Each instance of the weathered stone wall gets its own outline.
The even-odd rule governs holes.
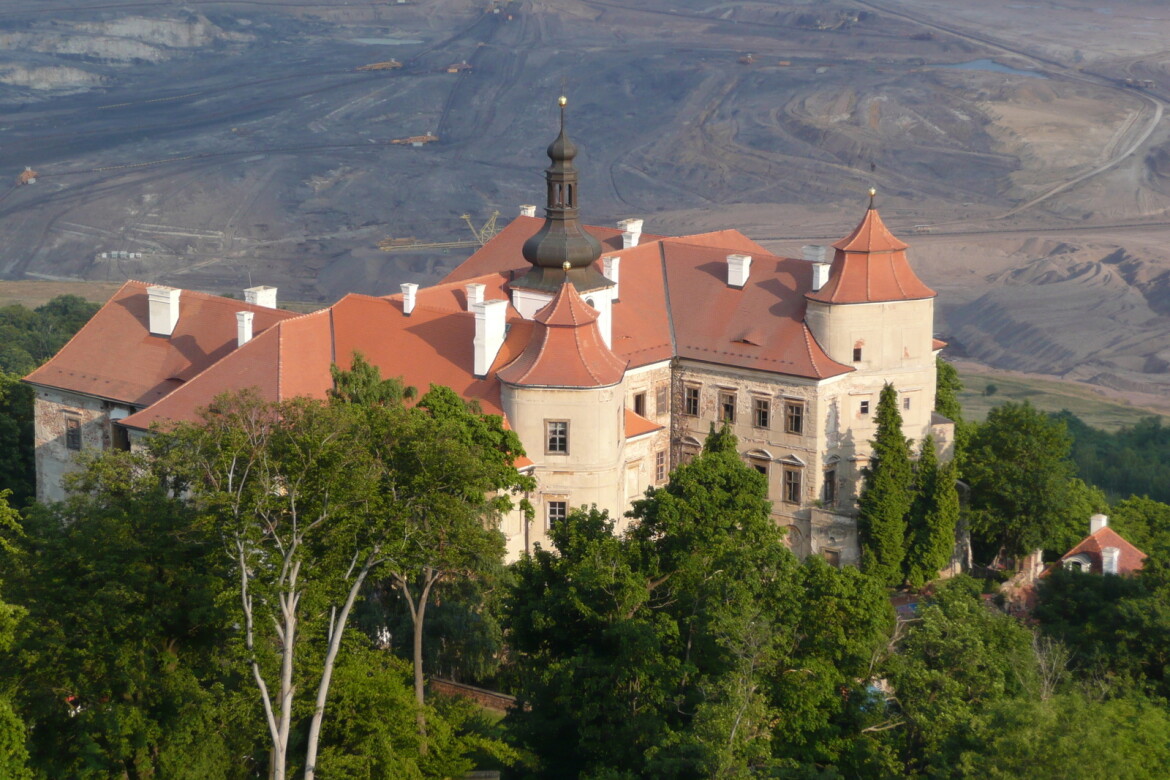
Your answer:
[[[42,501],[57,501],[66,498],[62,483],[65,475],[76,470],[75,459],[80,452],[88,450],[106,450],[112,448],[115,437],[111,427],[111,413],[130,413],[130,407],[90,396],[37,386],[35,390],[34,409],[34,432],[35,462],[37,477],[37,500]],[[70,419],[78,422],[80,440],[80,450],[70,449],[67,445],[67,429]]]

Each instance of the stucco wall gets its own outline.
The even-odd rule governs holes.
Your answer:
[[[35,390],[34,407],[34,440],[37,481],[37,500],[42,501],[59,501],[65,498],[62,480],[66,474],[76,470],[75,458],[80,452],[88,450],[105,450],[111,448],[113,441],[110,416],[113,411],[130,412],[131,407],[92,397],[38,386]],[[66,428],[68,419],[78,420],[80,429],[81,450],[68,449],[66,442]]]

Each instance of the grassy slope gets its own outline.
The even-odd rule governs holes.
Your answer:
[[[1036,407],[1045,411],[1057,411],[1068,409],[1091,426],[1110,431],[1133,424],[1142,418],[1157,414],[1153,411],[1109,400],[1079,384],[1003,375],[992,372],[974,374],[960,371],[965,390],[959,396],[966,419],[983,420],[991,408],[1008,401],[1029,401]],[[985,395],[985,390],[990,383],[998,389],[994,395]]]

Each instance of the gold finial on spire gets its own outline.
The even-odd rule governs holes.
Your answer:
[[[563,95],[558,98],[558,105],[563,109],[567,104],[567,97]]]
[[[869,205],[869,209],[873,210],[874,206],[874,200],[877,193],[876,187],[871,186],[868,191],[869,196],[870,200]]]
[[[572,268],[571,263],[567,260],[565,261],[564,261],[562,265],[562,269],[567,272]]]

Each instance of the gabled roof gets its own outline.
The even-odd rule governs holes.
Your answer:
[[[597,324],[598,312],[583,302],[567,276],[551,302],[537,312],[534,318],[536,323],[527,346],[522,354],[498,373],[499,379],[511,385],[564,388],[590,388],[610,386],[619,383],[624,375],[627,362],[616,356],[604,342]]]
[[[153,404],[235,350],[237,338],[236,311],[254,312],[253,333],[262,334],[277,323],[298,316],[294,313],[193,291],[181,290],[179,319],[171,336],[150,335],[147,283],[129,280],[53,358],[25,378],[29,383],[71,391],[136,406]]]
[[[612,309],[612,351],[635,367],[671,359],[675,356],[818,379],[839,375],[855,369],[829,359],[804,324],[805,292],[811,288],[811,264],[802,260],[779,258],[734,229],[674,238],[653,237],[643,233],[639,246],[608,251],[602,256],[621,256],[619,301]],[[518,252],[494,251],[503,232],[446,278],[447,283],[460,279],[470,263],[481,272],[492,270],[505,274],[529,268]],[[750,254],[754,259],[748,282],[743,289],[729,287],[726,282],[726,256],[733,253]],[[526,218],[533,232],[542,220]],[[506,241],[516,245],[516,236]]]
[[[501,414],[498,385],[493,374],[478,380],[473,374],[474,317],[466,308],[463,285],[441,285],[418,290],[415,308],[409,316],[404,314],[401,294],[383,298],[351,294],[329,308],[280,323],[277,327],[239,348],[157,404],[122,421],[125,426],[148,430],[156,422],[195,419],[197,410],[208,405],[215,396],[230,389],[257,387],[263,399],[279,400],[302,395],[321,398],[332,385],[330,366],[334,362],[348,369],[357,350],[386,377],[397,377],[425,393],[431,384],[448,385],[464,398],[477,400],[485,413]],[[509,331],[492,371],[512,360],[524,349],[533,326],[509,309]],[[504,277],[496,274],[471,280],[485,285],[486,299],[500,298]]]
[[[1109,526],[1104,526],[1085,538],[1060,558],[1056,565],[1062,565],[1065,560],[1081,555],[1088,557],[1091,565],[1091,572],[1095,574],[1103,574],[1102,551],[1107,548],[1117,548],[1119,552],[1117,573],[1123,575],[1142,570],[1146,555]]]
[[[907,245],[892,235],[881,219],[877,209],[871,206],[859,224],[850,235],[833,245],[836,250],[830,271],[828,280],[819,291],[806,293],[808,299],[820,302],[842,304],[884,302],[932,298],[936,294],[916,276],[905,255]]]

